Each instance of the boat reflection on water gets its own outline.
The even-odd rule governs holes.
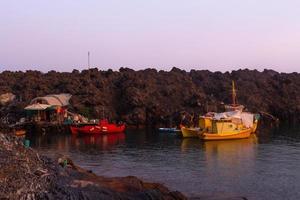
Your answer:
[[[94,147],[101,150],[108,150],[113,148],[114,146],[125,143],[125,134],[123,133],[114,133],[116,134],[98,135],[83,135],[85,136],[72,135],[72,137],[71,142],[72,146],[76,146],[78,148],[89,148]]]
[[[211,176],[216,178],[211,181],[217,182],[221,182],[225,184],[242,184],[240,180],[248,181],[243,179],[243,175],[247,174],[249,178],[255,169],[256,163],[256,154],[258,145],[256,134],[252,134],[250,138],[237,140],[219,141],[208,141],[203,144],[203,149],[205,164],[206,173]]]
[[[198,139],[194,138],[185,138],[182,140],[181,147],[182,152],[186,151],[188,149],[200,148],[204,150],[205,154],[209,157],[209,155],[214,154],[218,154],[220,157],[229,153],[232,154],[245,154],[245,157],[251,150],[251,153],[254,146],[254,145],[258,143],[258,140],[255,134],[252,134],[249,138],[245,139],[231,140],[207,141],[202,141]]]
[[[199,171],[197,173],[206,174],[209,178],[205,181],[210,181],[210,185],[215,185],[218,183],[223,183],[225,186],[232,183],[236,184],[240,184],[239,180],[242,180],[242,174],[248,174],[250,178],[255,168],[256,164],[256,155],[258,144],[256,135],[252,134],[250,138],[244,139],[234,140],[212,141],[205,141],[197,140],[193,139],[183,140],[181,145],[181,149],[183,153],[188,155],[193,153],[197,155],[196,158],[199,161],[192,166]]]
[[[250,138],[245,139],[233,140],[213,141],[208,141],[203,143],[203,145],[204,151],[208,159],[211,155],[216,154],[218,155],[219,159],[220,159],[224,158],[225,160],[229,157],[238,156],[247,157],[253,155],[254,151],[253,153],[254,148],[257,143],[257,138],[255,134],[252,134]]]

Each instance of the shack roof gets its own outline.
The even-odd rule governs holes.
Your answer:
[[[48,108],[49,107],[51,107],[51,105],[42,104],[36,103],[38,104],[33,104],[29,105],[23,109],[27,110],[44,110]]]
[[[40,103],[49,105],[54,106],[68,106],[70,104],[69,101],[72,95],[71,94],[63,93],[61,94],[53,94],[42,97],[37,97],[33,99],[30,103],[31,104],[35,104]]]

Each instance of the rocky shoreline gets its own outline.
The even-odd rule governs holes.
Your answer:
[[[163,185],[155,183],[147,183],[133,176],[120,178],[109,178],[98,176],[91,172],[83,169],[77,166],[69,159],[65,157],[60,157],[55,161],[40,155],[34,150],[30,148],[26,148],[23,144],[21,140],[11,135],[0,133],[0,198],[3,199],[119,199],[166,199],[170,200],[174,199],[187,199],[184,195],[179,192],[169,190]]]
[[[52,71],[45,73],[37,71],[15,72],[3,71],[0,75],[0,94],[10,92],[16,95],[16,101],[7,107],[0,106],[0,117],[6,116],[12,120],[19,119],[24,115],[24,107],[35,97],[49,94],[68,93],[74,95],[71,99],[72,110],[90,118],[101,118],[105,109],[105,116],[111,119],[125,121],[128,125],[145,126],[161,126],[166,127],[173,126],[180,121],[180,114],[184,111],[191,113],[203,114],[207,111],[220,111],[225,103],[231,103],[231,80],[235,80],[238,91],[238,103],[245,105],[250,112],[263,112],[272,114],[281,120],[291,122],[300,121],[299,113],[300,109],[299,103],[300,99],[300,73],[281,73],[271,70],[265,70],[261,72],[254,70],[239,70],[225,73],[202,70],[193,70],[189,72],[175,68],[168,72],[154,69],[148,69],[136,71],[126,68],[122,68],[118,71],[101,71],[96,68],[87,70],[68,72],[58,72]]]

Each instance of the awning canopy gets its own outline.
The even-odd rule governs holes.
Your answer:
[[[35,103],[37,104],[32,104],[24,108],[26,110],[44,110],[50,107],[51,107],[51,105],[43,104]]]

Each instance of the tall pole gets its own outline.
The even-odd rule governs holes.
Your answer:
[[[90,68],[90,52],[88,50],[88,68]]]
[[[233,80],[232,81],[232,101],[233,105],[236,105],[236,95],[235,84]]]

